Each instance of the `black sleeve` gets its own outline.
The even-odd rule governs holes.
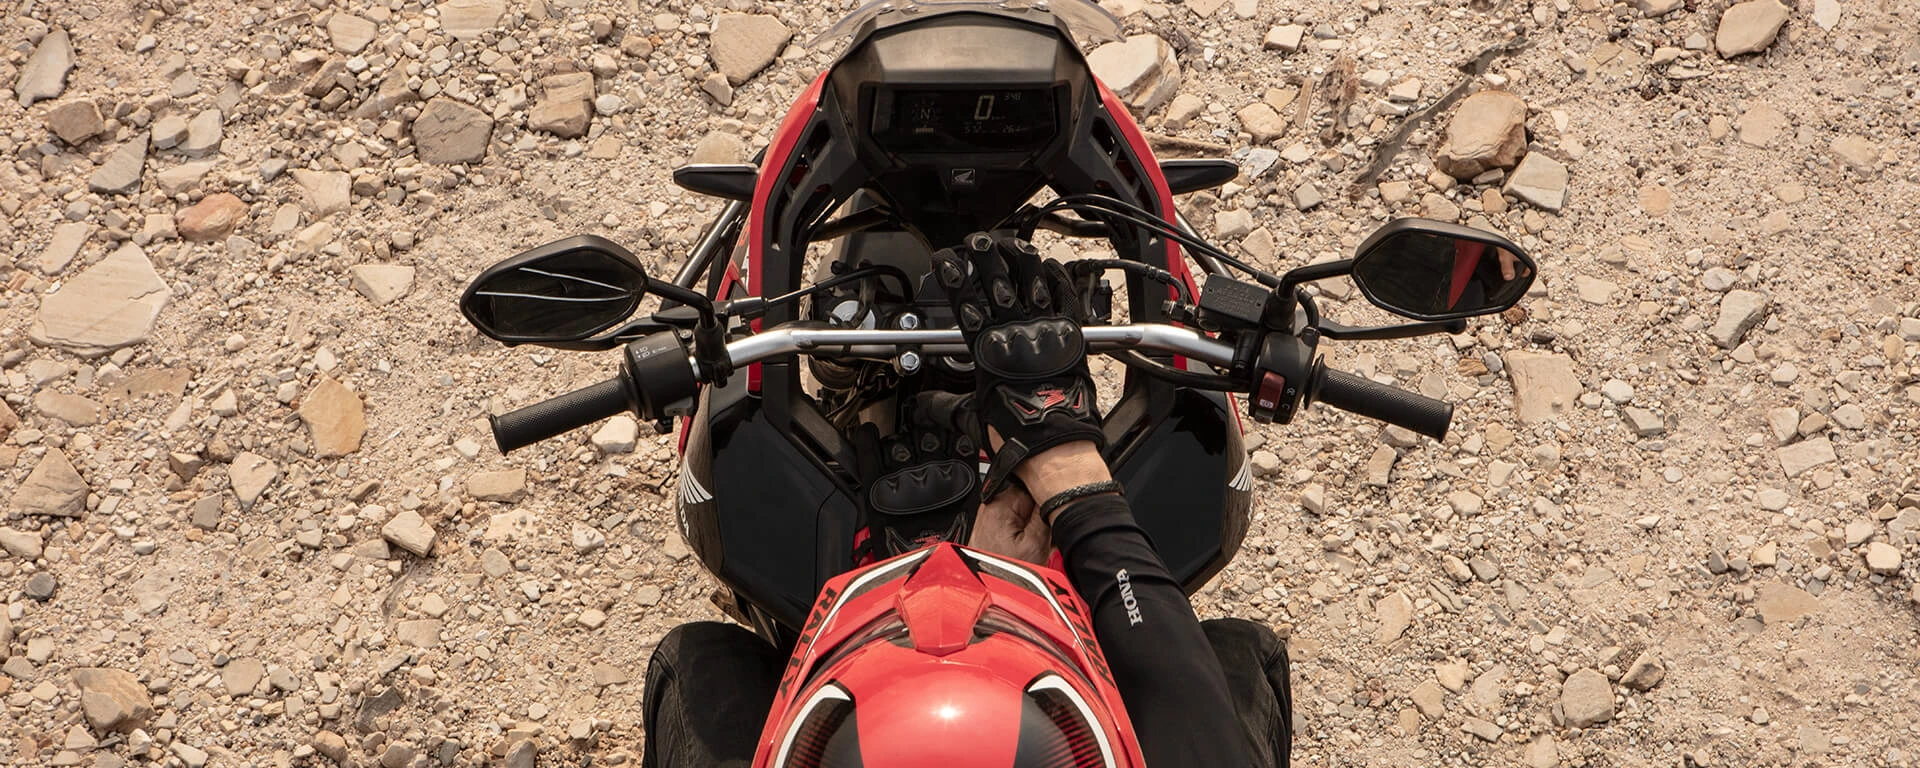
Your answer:
[[[1249,766],[1251,757],[1233,707],[1223,670],[1187,599],[1136,522],[1126,501],[1116,494],[1079,501],[1060,513],[1053,523],[1053,539],[1063,556],[1067,575],[1092,611],[1092,624],[1149,766]]]

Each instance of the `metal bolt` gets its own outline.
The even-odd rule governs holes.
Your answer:
[[[904,330],[917,330],[921,325],[921,320],[917,314],[909,312],[902,315],[896,321],[898,328]]]
[[[968,243],[970,248],[975,251],[984,253],[991,250],[993,243],[993,238],[988,234],[983,232],[981,233],[976,233],[969,237]]]
[[[923,362],[921,355],[913,350],[908,350],[900,353],[897,359],[898,370],[904,374],[910,374],[917,373]]]

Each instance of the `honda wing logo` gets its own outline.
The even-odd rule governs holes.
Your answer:
[[[701,486],[690,470],[683,468],[678,486],[678,497],[681,505],[694,505],[706,503],[712,500],[712,494]]]
[[[1251,475],[1251,460],[1245,460],[1238,471],[1228,483],[1229,488],[1243,492],[1251,492],[1252,488]]]

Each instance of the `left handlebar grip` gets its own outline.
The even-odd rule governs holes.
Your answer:
[[[625,375],[497,416],[488,417],[497,446],[503,454],[625,412],[634,406]]]

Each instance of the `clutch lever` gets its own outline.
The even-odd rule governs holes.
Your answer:
[[[1423,322],[1388,326],[1366,327],[1346,326],[1331,320],[1323,319],[1312,327],[1323,338],[1338,340],[1367,341],[1414,338],[1439,333],[1457,334],[1465,332],[1467,325],[1464,318],[1438,322]]]

